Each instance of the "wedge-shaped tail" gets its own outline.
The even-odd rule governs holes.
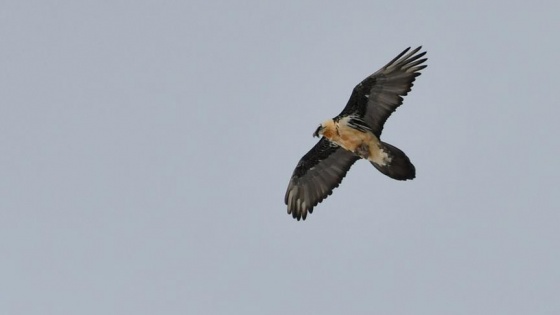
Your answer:
[[[379,165],[373,162],[370,163],[382,173],[394,179],[399,180],[410,180],[415,178],[415,168],[414,166],[404,152],[394,146],[384,142],[381,142],[383,151],[388,152],[391,159],[390,163],[384,166]]]

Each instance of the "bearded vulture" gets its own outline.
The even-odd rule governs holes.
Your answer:
[[[366,78],[354,88],[347,104],[339,115],[320,124],[313,134],[314,137],[322,137],[319,141],[298,163],[289,182],[285,197],[288,213],[298,220],[305,220],[308,213],[312,213],[314,207],[332,193],[333,189],[339,185],[352,165],[359,159],[366,159],[379,171],[389,177],[398,180],[410,180],[415,178],[415,167],[404,152],[392,145],[381,141],[380,138],[385,121],[403,102],[403,97],[411,90],[414,80],[426,66],[424,63],[428,58],[422,58],[427,52],[418,53],[422,47],[409,51],[409,47],[380,69]]]

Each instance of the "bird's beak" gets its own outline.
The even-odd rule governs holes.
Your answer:
[[[322,126],[319,126],[313,134],[313,137],[319,137],[319,133],[322,129]]]

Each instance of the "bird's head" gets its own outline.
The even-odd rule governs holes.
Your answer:
[[[325,126],[322,124],[320,124],[317,128],[313,134],[313,137],[321,137],[323,134],[323,130],[324,132]]]

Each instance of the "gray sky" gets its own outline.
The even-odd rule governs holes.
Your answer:
[[[319,1],[189,1],[2,1],[0,11],[0,314],[560,314],[560,268],[559,136],[558,69],[559,1],[429,1],[417,2],[341,1],[335,5]],[[317,142],[311,135],[319,123],[340,113],[355,85],[408,46],[424,45],[429,63],[405,101],[385,126],[383,139],[403,149],[417,167],[417,179],[407,182],[392,181],[363,161],[356,164],[335,193],[319,205],[305,223],[287,216],[283,199],[288,180],[298,160]]]

